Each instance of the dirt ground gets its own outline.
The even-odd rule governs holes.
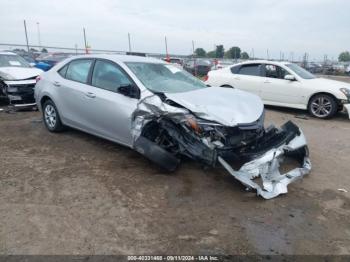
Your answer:
[[[0,254],[350,254],[350,121],[344,113],[331,120],[303,119],[294,117],[305,112],[275,108],[267,108],[266,125],[272,123],[279,125],[290,119],[302,128],[308,140],[313,168],[312,173],[304,179],[289,186],[289,193],[271,200],[265,200],[248,191],[222,169],[203,169],[200,165],[190,161],[184,162],[179,170],[171,175],[162,173],[156,166],[137,153],[129,149],[72,129],[60,134],[49,133],[44,126],[39,112],[19,112],[12,114],[0,112]]]

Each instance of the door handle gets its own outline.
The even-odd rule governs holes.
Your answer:
[[[87,92],[86,95],[86,96],[90,98],[94,98],[97,96],[95,94],[91,92]]]
[[[236,80],[240,80],[240,78],[238,77],[233,78]]]
[[[53,85],[58,87],[61,86],[60,82],[56,81],[55,82],[54,80]]]
[[[265,80],[264,83],[271,83],[271,81],[267,80]]]

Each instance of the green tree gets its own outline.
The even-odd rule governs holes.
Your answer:
[[[207,57],[211,58],[215,58],[216,56],[216,51],[210,51],[208,52],[207,53]]]
[[[216,48],[215,53],[215,57],[218,58],[223,58],[224,56],[225,51],[224,50],[224,46],[222,45],[217,45]]]
[[[42,48],[41,52],[44,53],[48,53],[48,50],[46,48]]]
[[[248,58],[249,60],[249,56],[247,52],[242,52],[241,55],[241,59],[247,60]]]
[[[232,47],[226,52],[225,56],[228,58],[233,59],[239,59],[241,56],[241,49],[238,47]]]
[[[206,51],[202,48],[196,48],[195,53],[196,56],[199,57],[206,57]]]
[[[350,53],[347,51],[343,51],[345,52],[340,53],[338,60],[341,62],[346,62],[350,61]]]

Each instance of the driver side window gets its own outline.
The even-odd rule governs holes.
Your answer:
[[[265,76],[269,78],[284,79],[284,77],[290,73],[288,72],[284,69],[279,66],[274,65],[270,64],[266,64],[265,67]]]
[[[92,76],[92,80],[91,84],[96,87],[100,88],[114,92],[117,92],[119,87],[124,86],[130,85],[132,84],[129,79],[121,69],[117,66],[109,62],[100,60],[97,60],[95,64]]]

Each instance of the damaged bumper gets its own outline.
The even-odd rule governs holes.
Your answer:
[[[138,110],[134,112],[133,125],[134,149],[164,169],[170,171],[174,171],[180,163],[181,156],[185,156],[204,165],[214,167],[221,165],[234,177],[250,189],[256,190],[258,195],[266,199],[270,199],[287,192],[287,186],[291,183],[309,173],[311,168],[306,140],[302,132],[295,124],[290,121],[278,128],[271,126],[265,129],[263,125],[264,119],[264,112],[255,123],[232,126],[227,126],[188,118],[188,111],[180,107],[173,107],[154,96],[146,99],[139,105]],[[294,159],[298,167],[284,172],[284,161],[288,158]],[[238,164],[240,168],[232,168]]]
[[[347,111],[347,112],[350,120],[350,104],[344,104],[343,106],[346,111]]]
[[[270,199],[282,194],[288,193],[287,187],[289,184],[301,178],[310,172],[311,168],[311,163],[308,154],[307,144],[303,134],[300,130],[299,134],[295,134],[294,139],[268,151],[259,157],[251,161],[244,164],[238,171],[234,170],[220,155],[218,158],[219,163],[235,178],[245,185],[249,189],[253,189],[257,191],[257,195],[259,195],[266,199]],[[280,166],[286,158],[293,158],[298,162],[300,166],[285,173],[280,173]],[[260,183],[255,181],[260,179]]]
[[[11,105],[15,107],[29,107],[34,106],[36,105],[34,97],[34,90],[36,82],[34,78],[29,80],[5,81],[4,82],[6,85],[5,94],[8,98],[10,102],[10,106]]]

